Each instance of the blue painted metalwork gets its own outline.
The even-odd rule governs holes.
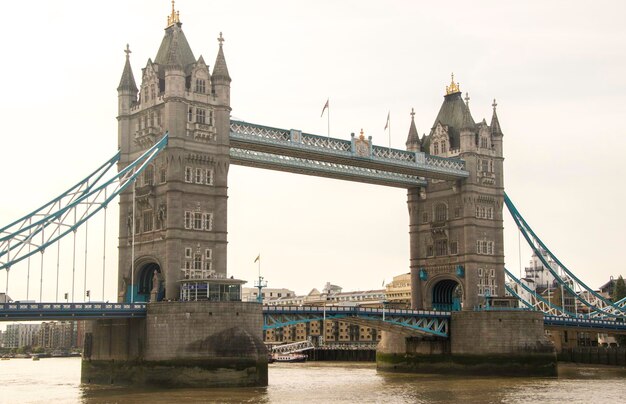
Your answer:
[[[426,270],[424,268],[420,268],[419,271],[419,276],[420,280],[425,281],[428,279],[428,275]]]
[[[120,157],[119,152],[82,181],[40,208],[2,228],[0,235],[0,269],[8,269],[13,265],[39,252],[43,252],[48,247],[67,235],[75,231],[84,223],[99,211],[104,208],[132,183],[143,170],[167,145],[168,137],[167,132],[161,139],[134,161],[107,180],[103,179],[113,168]],[[75,211],[80,206],[83,210],[81,216],[74,221],[69,219],[70,213]],[[48,227],[53,227],[46,238],[44,232]]]
[[[390,172],[344,164],[302,158],[268,153],[236,147],[230,147],[231,163],[246,166],[250,166],[304,174],[376,184],[404,188],[426,186],[426,181],[422,178],[416,176],[399,173]]]
[[[574,318],[558,316],[544,316],[544,326],[551,328],[577,328],[587,330],[600,330],[608,332],[622,334],[626,333],[626,323],[620,319],[616,320],[609,320],[585,318]]]
[[[73,320],[96,319],[119,318],[145,318],[147,307],[145,303],[136,303],[132,304],[122,303],[97,303],[8,303],[0,304],[0,321],[14,321],[41,320],[45,321],[54,320]]]
[[[263,310],[264,316],[264,329],[278,328],[305,322],[329,320],[331,319],[357,323],[366,323],[375,328],[391,328],[400,332],[409,333],[427,334],[442,337],[447,337],[450,316],[450,312],[440,311],[426,311],[394,309],[330,306],[325,307],[305,306],[290,307],[286,306],[264,306]]]
[[[519,293],[508,285],[505,285],[506,290],[510,293],[526,306],[533,310],[540,311],[547,315],[552,315],[576,317],[576,315],[566,310],[562,307],[554,304],[548,301],[527,286],[517,278],[509,271],[505,267],[505,273],[514,284],[528,293],[532,300],[533,301],[528,301],[520,296]]]
[[[291,157],[310,161],[332,163],[345,166],[366,168],[383,172],[402,174],[418,177],[425,177],[448,180],[467,178],[469,174],[465,168],[465,162],[461,159],[432,156],[423,153],[373,146],[368,139],[369,153],[359,152],[355,147],[355,142],[364,140],[357,140],[353,137],[351,141],[303,133],[299,131],[282,129],[232,120],[230,138],[231,147],[237,149]],[[287,164],[290,160],[279,160],[274,158],[274,163],[283,163]],[[312,175],[319,175],[318,171],[312,171]],[[235,158],[235,164],[241,163]]]
[[[464,267],[461,265],[457,265],[456,268],[456,275],[461,278],[464,277],[465,271],[464,272]]]
[[[604,298],[574,275],[547,247],[536,235],[505,193],[504,197],[505,203],[518,228],[531,248],[543,264],[563,287],[569,293],[577,300],[590,309],[590,315],[597,317],[621,317],[626,315],[626,308],[616,304]],[[557,267],[565,273],[566,280],[549,264],[542,254],[542,250],[546,252],[551,259],[559,266]],[[574,290],[578,287],[579,291]]]

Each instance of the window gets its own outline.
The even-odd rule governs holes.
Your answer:
[[[478,268],[478,277],[482,278],[483,276],[483,270],[482,268]]]
[[[447,206],[443,203],[441,203],[435,206],[435,220],[439,222],[447,220]]]
[[[447,241],[448,240],[437,240],[435,243],[435,255],[438,256],[444,256],[448,254]]]
[[[205,93],[205,80],[201,79],[196,79],[195,92],[200,93]]]
[[[487,247],[486,254],[491,255],[495,254],[494,253],[493,248],[493,241],[492,243],[491,241],[486,243]]]
[[[193,172],[191,167],[185,167],[185,182],[191,183],[193,180]]]
[[[212,258],[212,249],[206,249],[205,252],[205,257],[207,260],[211,260]]]
[[[154,171],[154,167],[150,163],[145,169],[143,177],[143,185],[153,185]]]
[[[205,177],[204,177],[206,186],[207,185],[213,185],[213,170],[211,169],[206,169],[205,172]]]
[[[441,152],[444,153],[447,151],[447,143],[444,141],[442,141],[441,144]]]
[[[450,244],[450,254],[453,255],[454,255],[458,254],[458,242],[456,241],[452,241]]]
[[[203,182],[202,179],[202,172],[203,170],[199,168],[196,168],[195,171],[195,183],[200,184]]]
[[[429,257],[433,256],[433,247],[434,246],[430,245],[428,246],[427,247],[427,256]]]
[[[139,218],[136,218],[135,223],[135,234],[140,234],[140,229],[141,229],[140,225],[141,223]]]
[[[188,211],[185,211],[184,222],[185,220],[184,226],[185,224],[185,229],[191,229],[192,227],[192,212]]]
[[[488,138],[485,136],[481,136],[480,141],[480,147],[483,148],[488,148]]]
[[[423,223],[427,223],[428,221],[428,215],[427,213],[423,213],[423,218],[422,216]]]
[[[143,231],[145,232],[149,232],[153,230],[153,217],[152,212],[153,211],[149,210],[143,213]]]
[[[166,170],[165,168],[161,168],[160,170],[159,177],[159,181],[161,184],[166,182]]]
[[[196,108],[196,122],[198,123],[205,124],[206,118],[206,112],[205,110],[200,108]]]
[[[203,221],[202,220],[202,216],[203,216],[201,212],[194,212],[193,229],[196,230],[202,230]]]
[[[486,172],[490,171],[489,170],[489,161],[487,160],[481,160],[481,171]]]
[[[156,98],[156,89],[154,84],[152,84],[151,87],[151,98],[154,99]]]
[[[194,270],[201,270],[202,268],[202,256],[199,254],[195,254],[194,258],[193,265]]]
[[[490,276],[491,278],[495,278],[495,269],[491,268],[493,269],[490,269]]]
[[[186,248],[185,249],[185,258],[191,258],[192,256],[192,249],[188,247]]]
[[[434,142],[433,147],[433,154],[439,154],[439,146],[438,142]]]
[[[203,215],[204,223],[204,230],[209,231],[213,230],[212,229],[213,219],[213,214],[211,213],[206,213]]]

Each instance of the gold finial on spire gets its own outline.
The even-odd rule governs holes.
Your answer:
[[[167,24],[166,28],[167,28],[178,23],[180,23],[179,12],[175,10],[175,0],[171,0],[172,6],[171,15],[167,17]]]
[[[460,92],[460,89],[458,81],[456,84],[454,81],[454,73],[452,73],[451,76],[451,82],[450,86],[446,86],[446,95],[449,95],[455,93]]]
[[[365,138],[363,129],[361,128],[360,134],[359,138],[362,140],[366,139]]]

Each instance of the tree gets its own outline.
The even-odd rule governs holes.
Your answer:
[[[620,275],[618,279],[616,280],[613,288],[613,292],[611,297],[613,302],[616,302],[620,300],[625,297],[626,297],[626,284],[622,276]]]

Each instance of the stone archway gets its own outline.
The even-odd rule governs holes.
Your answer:
[[[164,295],[163,280],[161,273],[161,269],[159,264],[155,262],[147,262],[140,267],[137,273],[138,274],[137,285],[137,292],[135,301],[141,302],[158,301],[162,300]]]
[[[463,293],[461,284],[455,280],[449,279],[444,279],[435,283],[432,288],[432,307],[434,310],[451,311],[461,311],[461,304],[463,297]]]

